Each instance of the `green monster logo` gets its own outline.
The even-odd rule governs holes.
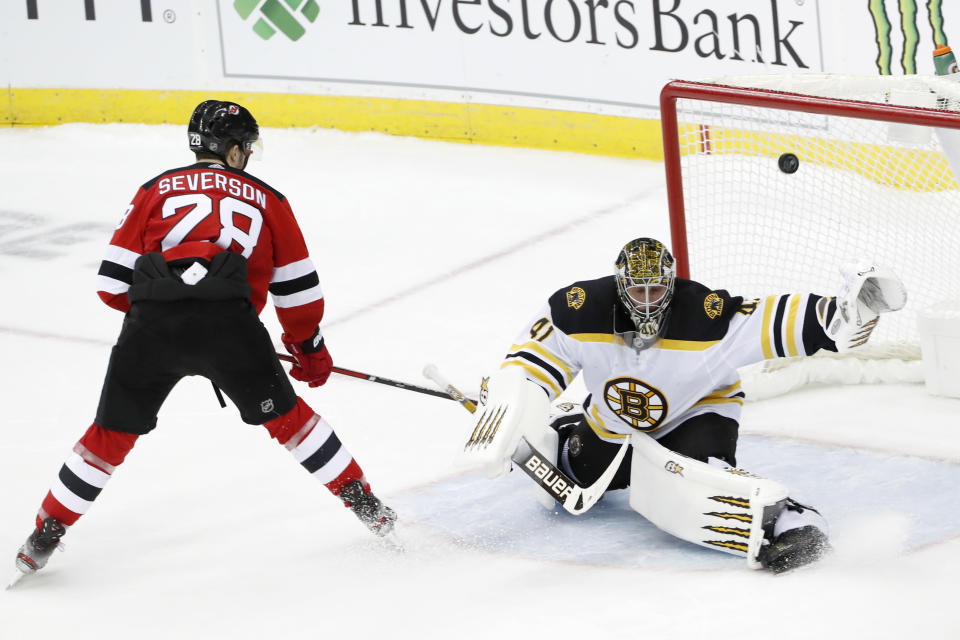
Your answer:
[[[264,40],[270,39],[278,30],[288,37],[291,41],[296,41],[306,33],[306,29],[296,14],[297,10],[309,23],[313,23],[319,15],[320,8],[316,0],[246,0],[234,0],[234,8],[244,20],[249,19],[259,7],[259,13],[253,27],[253,31]]]
[[[904,74],[915,74],[917,48],[919,40],[919,29],[917,25],[918,0],[897,0],[900,17],[900,28],[903,35],[903,49],[900,61]],[[891,75],[891,65],[893,58],[893,47],[891,43],[891,24],[886,11],[885,0],[868,0],[869,10],[873,19],[878,49],[877,65],[880,75]],[[933,39],[936,47],[947,43],[943,28],[942,0],[927,0],[926,5],[929,23],[933,32]]]

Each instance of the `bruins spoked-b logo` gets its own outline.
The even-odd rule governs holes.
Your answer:
[[[706,314],[710,319],[714,319],[722,315],[723,309],[723,299],[719,297],[716,293],[712,292],[704,299],[704,309]]]
[[[622,420],[634,428],[642,432],[651,432],[657,430],[666,417],[668,409],[668,403],[662,392],[639,380],[627,377],[623,377],[607,381],[604,391],[604,399],[608,407]]]
[[[580,287],[575,286],[566,292],[566,299],[568,307],[578,310],[583,306],[586,296],[586,292]]]

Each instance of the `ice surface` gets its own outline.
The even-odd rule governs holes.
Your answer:
[[[832,523],[836,553],[819,565],[780,577],[747,570],[741,560],[669,538],[627,509],[625,495],[612,494],[581,518],[547,512],[533,498],[534,485],[516,473],[494,482],[451,467],[468,414],[454,402],[336,376],[321,389],[296,388],[330,422],[364,468],[377,493],[399,510],[406,554],[386,550],[259,428],[242,424],[233,408],[220,409],[206,380],[188,378],[175,389],[160,415],[160,427],[141,441],[44,571],[0,595],[0,639],[41,638],[511,638],[529,635],[612,638],[957,638],[960,626],[953,611],[960,560],[960,401],[927,396],[921,384],[812,388],[744,406],[740,465],[786,483],[800,499],[822,508]],[[468,392],[500,358],[517,330],[554,290],[574,280],[607,274],[622,242],[640,235],[669,238],[661,164],[324,131],[267,130],[265,160],[250,170],[290,197],[321,275],[328,312],[323,330],[338,365],[426,385],[419,372],[428,361]],[[94,276],[109,235],[139,184],[163,170],[191,162],[181,126],[67,125],[53,128],[0,130],[0,280],[4,292],[0,336],[3,419],[0,431],[0,546],[12,560],[52,479],[94,414],[108,352],[122,319],[95,297]],[[278,327],[269,307],[262,316],[273,331]]]

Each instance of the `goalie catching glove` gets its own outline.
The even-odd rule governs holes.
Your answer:
[[[294,341],[285,333],[280,337],[287,351],[296,358],[297,362],[290,370],[290,376],[299,381],[306,382],[311,388],[323,385],[327,380],[332,370],[333,364],[318,325],[313,335],[305,341],[299,342]]]
[[[867,342],[879,319],[879,314],[899,310],[905,306],[907,297],[906,290],[902,281],[890,270],[880,266],[863,263],[841,265],[840,270],[843,282],[836,298],[836,309],[832,316],[827,315],[824,326],[825,334],[836,343],[838,351],[843,352],[861,346]]]

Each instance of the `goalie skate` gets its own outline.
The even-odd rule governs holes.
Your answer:
[[[778,527],[773,528],[773,538],[769,543],[765,542],[758,555],[758,560],[762,566],[776,574],[782,573],[815,562],[832,550],[825,531],[814,524],[804,524],[795,527],[794,524],[823,519],[817,510],[798,503],[789,498],[786,505],[778,520],[778,524],[785,522],[792,527],[777,533]]]
[[[777,574],[809,564],[822,558],[831,548],[825,534],[819,528],[810,525],[790,530],[777,537],[773,542],[762,549],[759,556],[762,566]]]

